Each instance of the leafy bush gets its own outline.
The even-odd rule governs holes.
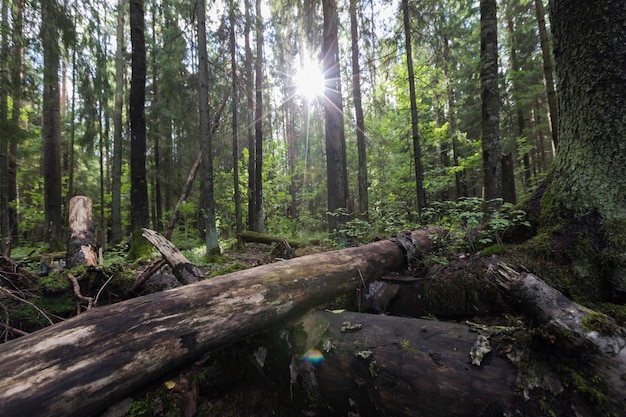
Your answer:
[[[422,212],[422,220],[429,224],[443,227],[447,232],[442,243],[457,250],[475,252],[494,244],[501,247],[503,243],[503,236],[513,226],[523,226],[530,227],[530,223],[526,219],[526,213],[522,210],[516,209],[511,203],[501,203],[501,199],[486,201],[482,198],[476,197],[465,197],[455,201],[448,201],[434,202]]]

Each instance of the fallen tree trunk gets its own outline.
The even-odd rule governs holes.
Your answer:
[[[317,415],[327,415],[330,408],[333,415],[358,415],[362,417],[390,416],[469,417],[484,415],[500,415],[509,410],[515,394],[517,368],[505,357],[490,354],[479,367],[471,364],[470,354],[479,335],[464,324],[348,312],[338,313],[318,311],[307,316],[295,326],[295,333],[307,335],[306,342],[298,346],[296,337],[290,343],[302,353],[291,362],[291,381],[299,387],[304,398],[321,398],[326,410],[315,410]],[[314,347],[320,350],[309,350]]]
[[[279,244],[285,241],[294,249],[295,249],[302,245],[299,242],[269,235],[267,234],[251,231],[243,231],[239,236],[242,241],[248,243],[252,242],[257,243],[261,243],[270,245],[273,244]]]
[[[556,353],[561,370],[565,375],[565,383],[573,385],[579,393],[595,403],[596,408],[595,415],[622,415],[626,407],[626,329],[619,326],[608,316],[575,303],[534,275],[525,271],[519,271],[503,262],[490,267],[486,277],[505,290],[519,307],[518,308],[536,321],[540,332]]]
[[[233,273],[174,289],[91,310],[76,317],[0,346],[0,408],[4,416],[86,416],[101,412],[109,405],[140,388],[145,384],[202,355],[208,350],[216,349],[263,331],[320,303],[347,292],[406,264],[405,250],[389,239],[364,246],[303,257]],[[409,236],[416,244],[430,245],[427,231],[416,231]]]
[[[171,266],[174,276],[184,285],[197,282],[199,280],[204,278],[204,274],[198,269],[198,267],[190,263],[184,255],[168,240],[155,231],[145,228],[143,228],[142,236],[158,249],[167,263]]]

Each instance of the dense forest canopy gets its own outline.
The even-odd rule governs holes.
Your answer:
[[[1,119],[2,127],[2,247],[48,243],[53,250],[63,243],[67,202],[73,195],[86,195],[93,199],[100,246],[128,241],[133,221],[162,231],[172,213],[194,162],[202,150],[211,149],[214,195],[206,196],[206,172],[196,182],[180,208],[181,220],[174,234],[175,240],[196,243],[204,239],[207,222],[215,222],[221,242],[234,238],[241,227],[288,235],[333,232],[334,227],[354,238],[365,238],[421,223],[417,210],[465,197],[483,197],[483,172],[481,152],[481,21],[477,0],[427,0],[406,2],[374,0],[337,3],[336,63],[328,63],[325,26],[330,2],[251,1],[208,1],[206,11],[206,46],[208,80],[202,81],[198,10],[196,3],[168,0],[125,1],[96,1],[78,2],[2,0]],[[532,190],[546,172],[555,153],[549,98],[553,95],[549,21],[540,1],[498,1],[497,34],[499,105],[499,144],[503,157],[503,196],[509,203]],[[132,87],[138,66],[134,35],[144,34],[145,94],[145,151],[133,132],[133,109],[144,94]],[[345,126],[344,157],[332,161],[324,114],[338,108],[328,97],[338,89],[342,105],[337,128]],[[337,179],[323,168],[334,163],[347,175],[347,187],[331,205],[328,178]],[[201,99],[204,82],[208,87],[206,102],[209,120],[202,122]],[[138,180],[147,190],[147,196],[132,197]],[[424,191],[422,203],[416,194],[416,174]],[[214,203],[214,220],[204,215]],[[203,133],[202,123],[211,123],[210,133]],[[362,117],[355,108],[357,92]],[[416,158],[416,139],[422,153]],[[328,64],[335,75],[330,81]]]

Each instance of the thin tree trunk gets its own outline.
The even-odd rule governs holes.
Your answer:
[[[62,248],[62,194],[61,171],[61,158],[62,148],[60,119],[59,71],[60,52],[56,16],[56,0],[41,1],[42,12],[41,38],[43,43],[44,69],[42,115],[42,168],[44,183],[45,240],[53,251]]]
[[[361,95],[361,75],[359,61],[359,45],[356,0],[350,0],[349,10],[350,14],[351,41],[352,47],[352,61],[353,83],[352,87],[354,104],[355,108],[357,141],[358,163],[359,216],[368,219],[369,206],[368,193],[368,182],[367,161],[365,131],[365,126]]]
[[[418,114],[416,100],[415,78],[412,57],[412,50],[410,17],[408,0],[402,0],[403,20],[404,26],[405,44],[407,63],[409,88],[410,94],[411,116],[411,125],[416,183],[417,211],[419,215],[426,204],[426,198],[423,183],[423,175],[422,154],[420,140],[418,121]]]
[[[9,144],[8,177],[9,215],[9,221],[11,233],[11,244],[15,246],[19,244],[19,224],[17,210],[16,206],[18,201],[17,174],[17,158],[19,146],[18,147],[19,140],[18,133],[23,130],[20,123],[20,118],[22,103],[22,76],[23,36],[23,0],[14,0],[12,13],[13,15],[13,46],[14,48],[12,70],[13,100],[12,119],[15,129],[15,134],[10,137]]]
[[[552,142],[556,150],[558,143],[558,124],[557,101],[554,83],[552,59],[550,52],[550,43],[548,33],[546,28],[545,15],[543,0],[535,0],[535,4],[537,20],[543,64],[543,72],[548,102],[550,122],[552,137]]]
[[[464,173],[459,168],[459,160],[458,139],[456,125],[456,118],[455,114],[456,108],[454,93],[455,94],[450,73],[450,41],[444,33],[442,39],[444,60],[443,67],[444,76],[446,80],[446,90],[448,102],[448,117],[449,131],[451,138],[453,157],[453,164],[455,168],[455,181],[456,199],[467,196],[467,190],[465,185],[463,182]]]
[[[338,18],[336,0],[323,0],[324,32],[322,52],[325,83],[325,89],[323,98],[325,123],[325,139],[327,174],[328,202],[328,212],[335,213],[340,209],[346,209],[348,198],[347,165],[345,138],[345,129],[343,115],[343,106],[341,90],[341,78],[338,39]],[[328,218],[329,231],[339,231],[347,220],[345,214],[331,215]]]
[[[241,201],[241,196],[239,180],[239,162],[240,154],[239,150],[238,123],[238,111],[239,103],[237,75],[236,56],[236,43],[235,30],[236,26],[235,9],[235,2],[231,0],[229,5],[230,9],[229,19],[230,23],[229,37],[231,66],[231,77],[232,123],[233,165],[233,182],[235,210],[235,226],[237,236],[242,232],[243,228]]]
[[[509,34],[511,67],[513,72],[512,81],[513,96],[515,96],[514,107],[517,123],[517,136],[514,147],[517,154],[518,151],[517,140],[525,136],[525,125],[524,110],[521,101],[521,95],[520,86],[518,81],[518,75],[522,70],[517,58],[517,54],[515,36],[515,29],[513,19],[509,12],[507,20]],[[503,154],[502,177],[503,198],[505,202],[516,203],[515,183],[514,172],[514,159],[511,154],[510,161],[504,161],[505,157]],[[523,154],[524,171],[523,180],[524,186],[528,188],[530,184],[530,168],[528,165],[528,150]],[[504,173],[505,168],[509,171]]]
[[[9,40],[8,35],[10,30],[8,24],[8,12],[9,14],[8,0],[2,0],[0,11],[1,17],[0,30],[1,30],[0,53],[0,124],[6,132],[8,123],[8,104],[9,70],[8,66],[9,48]],[[0,136],[0,254],[4,253],[6,246],[10,247],[10,232],[8,180],[9,142],[9,135],[3,132]]]
[[[482,115],[481,120],[484,187],[484,196],[486,201],[491,201],[491,206],[498,206],[499,202],[493,200],[502,198],[502,173],[501,154],[499,134],[499,107],[500,109],[498,78],[497,9],[496,0],[480,0],[481,20],[481,48],[480,71],[482,107]]]
[[[198,47],[199,79],[200,83],[199,90],[200,135],[202,140],[203,148],[203,179],[204,215],[206,234],[206,253],[209,254],[220,251],[216,226],[213,168],[212,137],[209,115],[209,96],[208,73],[208,63],[206,37],[206,15],[205,0],[199,0],[196,4]]]
[[[289,75],[286,88],[286,133],[288,152],[288,161],[290,181],[290,203],[289,212],[291,220],[296,220],[298,215],[297,200],[296,166],[297,148],[296,144],[295,123],[296,106],[294,101],[295,87],[293,80],[293,76]],[[293,70],[291,61],[289,61],[288,73],[292,74]]]
[[[118,0],[117,5],[116,51],[115,60],[115,98],[113,120],[114,125],[113,154],[112,184],[111,195],[112,199],[111,204],[111,243],[116,244],[121,242],[122,238],[121,194],[122,158],[123,152],[123,142],[122,137],[123,123],[122,119],[123,109],[124,75],[124,10],[125,4],[124,0]]]
[[[158,38],[157,33],[157,21],[159,17],[157,14],[157,5],[152,5],[152,41],[153,45],[152,54],[152,98],[151,103],[152,135],[154,142],[154,196],[153,200],[154,210],[154,217],[153,224],[156,231],[161,232],[163,228],[162,191],[162,179],[164,171],[161,170],[161,154],[160,150],[161,140],[161,121],[160,98],[160,72],[159,63],[157,58],[158,54],[157,45]]]
[[[245,8],[244,40],[245,54],[245,60],[246,112],[246,126],[248,154],[248,227],[251,231],[256,229],[255,218],[256,209],[255,198],[256,194],[255,189],[255,182],[256,178],[255,171],[256,152],[255,139],[253,132],[254,114],[252,110],[254,107],[254,75],[252,67],[252,52],[250,42],[252,19],[250,12],[251,6],[251,0],[244,0]]]
[[[255,167],[254,172],[255,176],[254,201],[254,212],[253,212],[255,228],[251,230],[263,233],[264,229],[263,190],[263,121],[264,117],[263,112],[263,93],[264,83],[262,66],[263,62],[263,20],[261,12],[261,0],[256,0],[256,49],[255,72],[256,85],[255,90]]]

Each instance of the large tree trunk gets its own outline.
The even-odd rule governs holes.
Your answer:
[[[0,408],[5,416],[31,415],[44,416],[84,416],[101,412],[109,405],[138,389],[146,383],[200,356],[209,350],[218,348],[260,332],[319,303],[356,288],[391,271],[399,269],[406,262],[405,251],[396,243],[385,240],[360,247],[297,258],[230,274],[167,291],[92,310],[56,325],[0,346]],[[427,231],[419,231],[399,239],[410,246],[429,245]]]
[[[559,146],[553,171],[550,177],[542,200],[540,232],[545,231],[555,242],[555,247],[574,263],[575,269],[582,273],[580,279],[593,280],[599,298],[626,297],[626,252],[623,244],[626,240],[626,156],[624,141],[626,134],[626,119],[623,114],[626,104],[626,39],[624,31],[626,23],[626,9],[622,0],[579,2],[561,0],[553,0],[550,7],[554,44],[559,112]]]

